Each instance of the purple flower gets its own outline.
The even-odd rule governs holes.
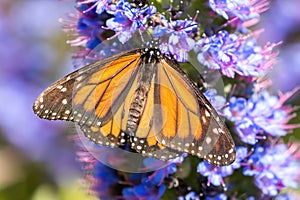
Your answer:
[[[283,106],[281,105],[296,91],[282,95],[278,98],[277,96],[271,95],[265,90],[264,90],[259,93],[254,93],[249,99],[241,98],[231,97],[229,101],[229,106],[224,109],[224,113],[228,119],[235,123],[235,129],[242,141],[249,144],[255,144],[257,138],[258,140],[257,134],[264,132],[270,135],[275,136],[281,136],[286,135],[289,130],[293,128],[300,126],[298,125],[288,125],[287,123],[290,119],[294,117],[292,108]]]
[[[224,194],[219,194],[213,197],[206,197],[205,200],[227,200],[227,196]]]
[[[254,38],[250,39],[245,37],[234,34],[229,34],[225,31],[220,31],[219,33],[210,37],[206,37],[197,41],[195,46],[196,51],[200,51],[197,58],[199,62],[211,69],[220,70],[223,75],[233,78],[236,73],[242,76],[257,76],[262,75],[271,68],[271,64],[276,53],[271,53],[272,49],[274,45],[269,45],[263,48],[256,45],[256,41]]]
[[[64,31],[70,35],[75,37],[75,39],[69,40],[67,42],[73,46],[84,46],[90,49],[92,49],[96,47],[104,38],[100,37],[105,30],[105,29],[101,28],[105,25],[106,20],[110,17],[106,14],[108,13],[97,14],[90,12],[85,13],[84,11],[89,8],[89,7],[85,5],[81,5],[78,9],[79,14],[75,15],[76,14],[70,14],[68,15],[68,19],[60,19],[61,23],[65,24],[64,25]]]
[[[112,30],[116,32],[114,36],[118,36],[119,41],[123,43],[124,43],[130,39],[133,33],[134,34],[137,30],[138,29],[142,29],[146,24],[150,16],[156,13],[156,8],[153,6],[147,6],[146,8],[132,7],[132,5],[124,0],[120,0],[115,4],[111,4],[107,9],[107,13],[108,13],[114,16],[114,17],[108,20],[107,20],[106,24],[107,28]]]
[[[209,0],[209,4],[210,6],[214,11],[228,20],[230,19],[241,20],[242,22],[260,17],[260,13],[261,13],[267,10],[269,4],[267,0],[244,0],[240,1],[236,0]]]
[[[189,37],[190,34],[194,32],[197,27],[197,23],[194,22],[196,21],[186,20],[176,20],[169,23],[165,26],[160,25],[155,27],[153,35],[157,38],[160,38],[161,45],[160,48],[163,54],[172,54],[173,57],[179,62],[185,62],[187,59],[187,53],[194,48],[195,42],[192,38]]]
[[[131,181],[135,182],[135,186],[131,187],[127,187],[123,189],[123,194],[125,199],[160,199],[160,197],[164,194],[166,187],[163,183],[163,180],[170,174],[171,174],[175,173],[176,169],[175,164],[171,164],[171,165],[165,168],[160,169],[154,172],[150,175],[146,174],[139,174],[138,178],[133,174],[131,177]]]
[[[88,172],[85,179],[91,182],[86,184],[93,184],[93,191],[95,191],[100,199],[118,199],[121,195],[125,199],[160,199],[164,193],[166,189],[164,182],[165,178],[173,174],[177,171],[177,165],[182,163],[183,159],[186,155],[180,157],[172,160],[166,167],[159,169],[153,172],[143,173],[131,173],[121,172],[111,168],[103,164],[94,158],[83,146],[79,144],[80,151],[78,153],[78,159],[83,165],[85,171],[89,171],[93,170],[94,172],[92,177]],[[153,160],[149,159],[145,159],[145,164],[153,164]],[[77,140],[79,141],[79,137]]]
[[[117,171],[103,164],[97,160],[93,156],[93,155],[88,152],[82,145],[80,140],[77,136],[74,140],[78,145],[77,159],[82,165],[83,170],[85,170],[85,180],[84,178],[85,184],[83,184],[89,188],[86,189],[90,189],[96,192],[97,196],[101,199],[117,199],[117,198],[119,191],[114,188],[118,185],[120,178],[120,177]]]
[[[135,187],[130,187],[124,188],[122,193],[124,197],[126,200],[139,199],[149,199],[151,200],[160,199],[164,193],[166,189],[166,186],[163,184],[157,185],[146,177],[142,177],[140,181],[139,179],[140,184],[133,186]]]
[[[254,153],[250,156],[248,161],[249,165],[244,168],[243,175],[254,176],[254,181],[258,188],[265,194],[269,196],[276,196],[279,192],[281,190],[286,187],[292,187],[296,188],[298,186],[297,179],[296,181],[299,165],[290,153],[286,145],[280,144],[275,146],[259,147],[256,148]]]
[[[223,185],[225,185],[223,178],[224,177],[231,175],[233,172],[233,168],[229,166],[218,167],[210,164],[205,161],[199,163],[197,168],[197,172],[201,173],[202,175],[207,177],[208,179],[208,185],[212,184],[216,186]]]
[[[197,192],[192,191],[188,193],[184,196],[182,196],[178,197],[178,200],[200,200],[200,196],[197,194],[195,193]]]
[[[92,51],[104,40],[108,38],[107,30],[103,28],[106,22],[111,16],[105,12],[101,12],[101,14],[96,13],[91,11],[93,6],[89,7],[90,3],[89,5],[85,0],[84,3],[79,3],[77,8],[78,14],[74,14],[70,13],[67,19],[60,19],[60,21],[63,25],[63,29],[68,35],[73,38],[66,41],[72,46],[79,46],[81,47],[73,57],[76,58],[74,63],[75,67],[82,66],[84,60],[91,57],[95,59],[104,58],[97,52]]]
[[[94,185],[93,188],[96,192],[97,190],[98,197],[101,199],[112,199],[114,198],[113,191],[114,188],[113,187],[118,183],[119,179],[116,170],[113,169],[103,164],[98,161],[97,160],[94,164],[93,168],[94,170],[94,177],[96,180]]]
[[[185,156],[186,156],[184,153],[184,155],[178,158],[171,160],[169,165],[163,168],[159,169],[155,171],[151,174],[147,173],[143,174],[138,174],[141,176],[137,179],[134,178],[135,186],[131,187],[127,187],[123,190],[123,194],[125,199],[158,199],[163,195],[166,189],[166,187],[163,183],[164,179],[177,171],[177,165],[182,163]]]
[[[208,185],[212,184],[216,186],[223,185],[225,185],[223,178],[224,177],[226,177],[230,175],[235,171],[233,170],[240,168],[241,164],[241,161],[246,158],[247,154],[247,148],[245,147],[237,147],[236,149],[237,153],[237,157],[235,161],[235,162],[228,166],[218,166],[212,165],[208,163],[205,161],[199,163],[197,168],[197,172],[208,178]]]
[[[214,107],[216,110],[220,110],[225,107],[226,101],[225,97],[222,96],[217,94],[217,91],[214,89],[211,89],[207,90],[204,94],[205,96]]]
[[[293,88],[297,88],[300,84],[300,68],[298,67],[300,64],[300,43],[298,42],[299,43],[294,43],[288,46],[281,50],[280,57],[277,64],[276,65],[276,69],[270,78],[272,79],[272,84],[273,88],[275,88],[281,91],[289,91],[293,89]],[[280,31],[276,30],[274,32],[278,33]],[[300,19],[299,22],[298,26],[300,26]],[[298,1],[299,6],[300,5],[300,1]],[[281,23],[282,25],[286,23]],[[300,18],[300,13],[299,16]]]
[[[95,12],[99,14],[102,14],[111,1],[112,0],[78,0],[78,4],[88,4],[93,3],[93,6],[92,6],[83,12],[88,12],[95,8],[96,8],[96,11]]]
[[[190,192],[184,196],[181,196],[177,199],[180,200],[200,200],[200,195],[193,191]],[[219,194],[213,197],[206,197],[205,200],[227,200],[227,196],[224,194]]]

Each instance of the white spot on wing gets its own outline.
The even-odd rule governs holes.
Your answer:
[[[206,123],[207,121],[205,116],[200,117],[202,118],[203,123]]]
[[[211,137],[206,137],[206,140],[205,140],[207,144],[210,144],[212,140]]]
[[[78,81],[82,80],[82,76],[80,76],[76,78],[76,81]]]
[[[63,99],[62,102],[62,104],[66,105],[67,103],[67,99]]]
[[[210,113],[206,110],[205,111],[205,115],[206,117],[210,117]]]
[[[219,132],[217,128],[213,128],[212,132],[213,130],[213,133],[218,134],[219,134]]]
[[[143,148],[140,146],[135,147],[139,150],[141,150]]]

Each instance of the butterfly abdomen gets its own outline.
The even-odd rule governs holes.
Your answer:
[[[131,104],[130,105],[128,117],[126,130],[130,133],[135,133],[139,122],[145,106],[145,101],[147,96],[147,92],[148,92],[145,87],[139,87],[135,92],[133,100]]]
[[[130,104],[126,129],[126,133],[127,132],[133,136],[135,134],[145,107],[147,96],[151,86],[151,82],[153,78],[153,76],[157,61],[153,59],[153,56],[154,50],[148,50],[146,53],[145,51],[141,60],[140,76],[138,78],[139,85],[135,92],[133,96],[132,101]]]

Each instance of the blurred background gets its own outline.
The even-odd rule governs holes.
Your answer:
[[[33,114],[32,105],[36,97],[48,86],[55,81],[73,70],[71,56],[71,49],[66,43],[67,38],[58,21],[59,18],[66,18],[66,13],[75,12],[73,0],[60,1],[56,0],[0,0],[0,7],[0,146],[0,200],[35,200],[94,199],[85,193],[84,189],[79,180],[82,175],[79,165],[76,161],[76,150],[73,144],[68,141],[68,137],[74,133],[74,127],[71,123],[56,121],[41,120]],[[275,0],[271,2],[271,9],[263,15],[259,28],[266,28],[261,38],[262,45],[267,41],[276,42],[285,41],[279,48],[281,53],[272,75],[274,82],[273,88],[286,92],[300,85],[300,0],[291,0],[287,1]],[[294,105],[299,105],[299,92],[288,102]],[[291,122],[300,123],[299,116]],[[298,128],[293,136],[300,135]]]
[[[74,126],[66,122],[42,120],[35,116],[32,110],[32,106],[35,99],[46,87],[69,72],[73,71],[69,45],[66,44],[66,36],[63,32],[58,19],[70,12],[74,12],[74,1],[45,0],[0,0],[0,107],[0,200],[31,200],[81,199],[91,199],[85,192],[78,179],[82,176],[79,165],[76,161],[76,152],[73,144],[68,141],[68,137],[74,132]]]

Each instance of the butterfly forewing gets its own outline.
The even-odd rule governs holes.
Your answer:
[[[113,71],[110,63],[115,60],[119,60],[116,58],[120,56],[122,57],[128,55],[135,55],[133,60],[137,59],[141,55],[135,51],[126,53],[122,53],[118,55],[107,58],[79,69],[59,80],[55,83],[42,92],[36,100],[33,107],[35,114],[42,118],[53,120],[61,119],[66,120],[74,120],[74,116],[89,111],[88,103],[85,104],[81,103],[87,99],[92,94],[88,93],[99,84],[97,83],[93,84],[92,80],[99,82],[98,78],[93,79],[97,73],[100,75],[100,72],[108,71],[112,72]],[[82,110],[73,110],[73,106],[80,105],[77,108]],[[103,80],[104,81],[105,76],[101,76]],[[115,68],[118,72],[121,69]]]
[[[34,111],[39,117],[52,120],[64,120],[73,121],[79,125],[81,129],[88,138],[97,144],[114,147],[128,143],[131,148],[144,155],[166,160],[179,156],[183,151],[205,159],[209,162],[218,165],[227,165],[233,162],[235,158],[234,144],[229,132],[210,103],[198,89],[193,82],[189,80],[176,62],[163,55],[156,49],[138,49],[116,55],[91,64],[68,75],[55,83],[44,91],[36,100],[33,107]]]

